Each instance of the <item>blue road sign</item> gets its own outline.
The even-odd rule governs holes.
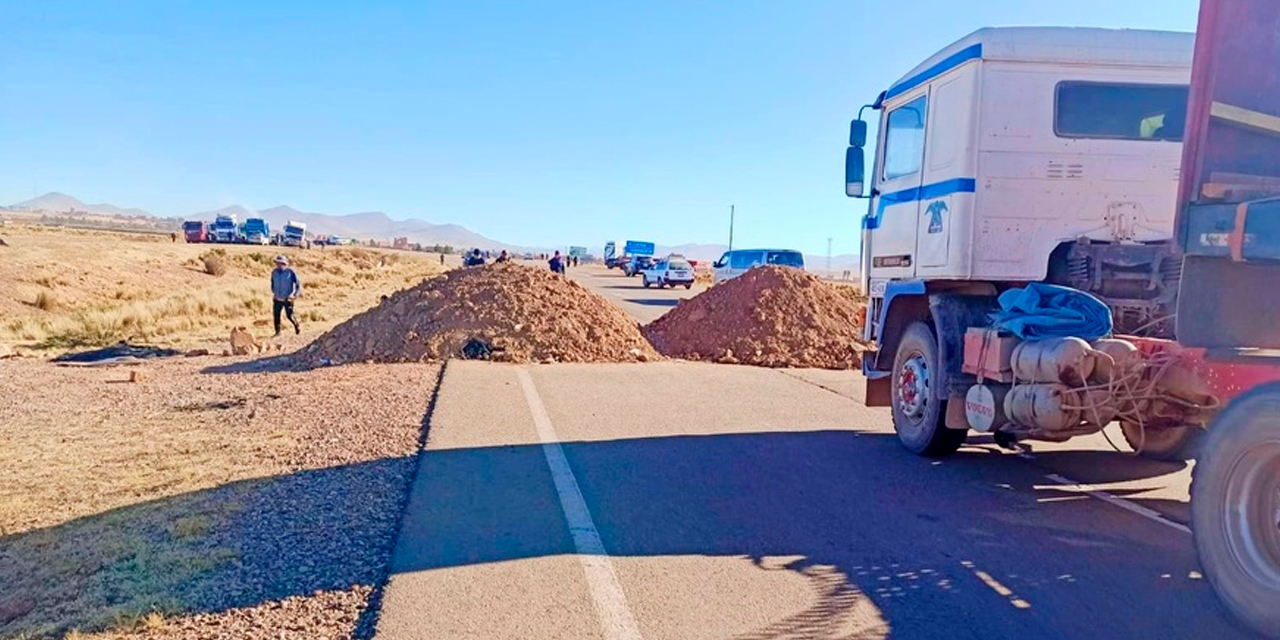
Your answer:
[[[652,256],[655,252],[655,244],[651,242],[633,241],[627,241],[625,247],[625,251],[627,255]]]

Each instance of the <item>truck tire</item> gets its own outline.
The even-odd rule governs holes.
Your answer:
[[[939,398],[938,390],[931,385],[933,374],[940,367],[937,341],[930,326],[922,322],[916,322],[907,327],[900,340],[894,362],[891,383],[892,416],[895,430],[902,445],[917,455],[932,457],[945,456],[955,452],[965,441],[968,431],[948,429],[945,425],[945,401]]]
[[[1222,602],[1239,620],[1268,637],[1280,639],[1280,541],[1280,384],[1273,383],[1256,388],[1233,401],[1209,427],[1201,454],[1193,471],[1192,494],[1192,528],[1201,565]]]
[[[1194,426],[1164,427],[1142,429],[1137,423],[1121,422],[1121,429],[1125,440],[1140,456],[1154,460],[1180,462],[1191,460],[1197,457],[1206,432],[1201,428]]]

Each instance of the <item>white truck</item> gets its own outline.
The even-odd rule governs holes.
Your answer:
[[[1074,28],[996,28],[980,30],[939,51],[893,84],[868,107],[881,113],[868,196],[864,196],[867,125],[860,117],[852,123],[846,162],[846,196],[870,198],[862,229],[863,286],[870,296],[866,337],[877,349],[864,360],[869,406],[891,406],[897,436],[908,449],[924,455],[944,455],[957,449],[967,436],[963,398],[975,379],[962,371],[964,335],[970,327],[985,326],[999,292],[1031,282],[1057,283],[1092,293],[1112,308],[1117,332],[1148,335],[1169,332],[1180,267],[1171,246],[1194,36],[1186,33]],[[1150,446],[1144,452],[1157,457],[1175,455],[1182,443],[1174,437],[1162,451]]]
[[[211,230],[211,234],[215,243],[235,243],[239,242],[241,237],[238,217],[234,214],[223,214],[215,217]]]
[[[304,246],[306,239],[307,224],[290,220],[284,225],[281,240],[282,244],[286,246],[299,247]]]

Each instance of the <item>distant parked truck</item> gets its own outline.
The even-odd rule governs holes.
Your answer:
[[[244,238],[246,243],[265,245],[270,243],[271,236],[269,225],[265,219],[259,218],[250,218],[244,223],[243,232]]]
[[[186,243],[203,243],[208,241],[208,228],[207,223],[200,221],[187,221],[183,223],[183,232]]]
[[[305,223],[294,221],[288,221],[284,227],[282,239],[282,243],[286,246],[300,247],[304,245],[307,227]]]
[[[236,243],[240,238],[238,218],[235,214],[218,215],[214,221],[211,233],[213,242],[220,243]]]

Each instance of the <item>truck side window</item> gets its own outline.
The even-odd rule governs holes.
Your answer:
[[[1058,85],[1056,94],[1055,133],[1060,137],[1081,138],[1182,141],[1189,87],[1180,85],[1149,85],[1084,82],[1063,82]]]
[[[925,138],[925,125],[927,118],[927,96],[921,96],[911,102],[890,112],[888,118],[886,131],[883,180],[891,180],[914,174],[921,170]]]

